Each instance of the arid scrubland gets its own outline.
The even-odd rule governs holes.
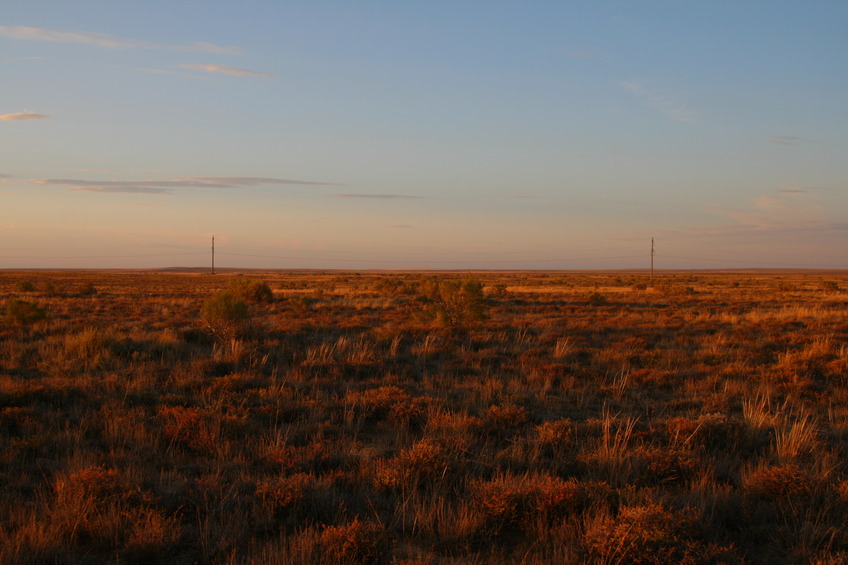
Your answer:
[[[6,563],[510,563],[847,563],[848,544],[848,276],[836,274],[664,274],[654,277],[626,274],[479,273],[470,278],[460,274],[360,273],[220,275],[2,272],[0,278],[0,561]]]

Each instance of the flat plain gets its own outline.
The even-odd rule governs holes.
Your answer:
[[[803,272],[581,273],[428,273],[346,272],[218,274],[0,271],[0,562],[7,563],[569,563],[848,563],[848,273]]]

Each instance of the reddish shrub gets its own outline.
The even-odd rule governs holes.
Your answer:
[[[584,542],[591,558],[601,563],[617,563],[666,565],[672,563],[694,563],[701,562],[695,557],[704,552],[692,538],[694,526],[697,516],[693,509],[671,510],[659,504],[623,507],[617,517],[603,514],[587,525],[584,537]]]
[[[494,405],[489,408],[484,415],[482,424],[484,433],[500,437],[504,437],[513,433],[528,421],[528,416],[526,410],[520,406],[510,405]]]
[[[403,450],[397,457],[384,461],[378,469],[376,480],[378,485],[393,489],[407,489],[419,487],[425,480],[445,475],[449,467],[449,462],[446,456],[444,448],[433,440],[424,439],[407,450]]]
[[[182,445],[196,451],[208,450],[214,447],[218,439],[218,434],[212,428],[210,415],[201,409],[178,406],[168,406],[160,408],[159,415],[164,422],[164,433],[171,443]]]
[[[812,484],[808,476],[797,465],[787,464],[778,466],[759,469],[752,472],[744,479],[744,488],[748,494],[771,500],[775,500],[807,495],[812,491]]]
[[[282,471],[321,472],[333,467],[336,461],[336,455],[331,446],[318,442],[312,442],[304,446],[280,445],[271,445],[262,449],[262,456],[266,461],[280,466]]]
[[[356,411],[367,421],[375,421],[384,420],[394,413],[397,420],[402,420],[404,412],[411,411],[412,398],[408,393],[396,386],[385,386],[361,391],[349,391],[344,398],[345,404],[353,405]]]
[[[302,501],[314,484],[314,476],[303,473],[299,473],[288,477],[277,477],[260,481],[257,485],[256,494],[262,499],[265,506],[271,511],[276,513]]]
[[[566,418],[558,420],[545,422],[536,427],[539,444],[555,451],[565,449],[573,444],[575,437],[575,428],[570,419]]]
[[[655,448],[642,448],[638,453],[641,464],[640,478],[642,483],[651,485],[656,484],[663,484],[678,483],[691,476],[697,465],[697,460],[689,454],[678,450],[671,450]]]
[[[532,491],[521,479],[513,476],[502,476],[490,481],[480,481],[472,483],[472,501],[481,513],[487,524],[497,532],[503,527],[517,524],[525,518],[533,500]]]
[[[350,563],[378,563],[384,560],[388,540],[384,527],[370,522],[361,522],[357,516],[351,523],[335,526],[329,526],[325,528],[320,537],[320,543],[325,557],[330,561],[341,564]]]
[[[601,505],[606,504],[611,491],[605,483],[582,483],[573,479],[565,480],[547,475],[500,475],[488,481],[476,481],[471,484],[471,499],[486,524],[496,533],[505,528],[524,525],[537,519],[546,522],[555,521],[567,515],[578,513],[593,503]]]

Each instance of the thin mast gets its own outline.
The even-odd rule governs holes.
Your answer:
[[[653,279],[654,273],[654,257],[655,253],[654,244],[654,238],[652,238],[651,241],[651,252],[650,259],[651,279]]]

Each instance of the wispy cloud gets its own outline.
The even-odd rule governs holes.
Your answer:
[[[694,115],[686,106],[675,101],[669,98],[652,91],[640,83],[633,81],[626,81],[621,84],[626,90],[649,105],[675,121],[683,123],[689,123],[694,121]]]
[[[330,194],[325,196],[332,198],[353,199],[420,199],[421,196],[395,194]]]
[[[751,200],[748,206],[741,208],[730,208],[710,207],[706,209],[715,214],[732,219],[737,227],[752,231],[787,230],[832,229],[834,225],[843,225],[829,222],[822,206],[811,197],[809,191],[799,188],[792,187],[779,190],[771,194],[762,194]]]
[[[44,60],[46,57],[38,56],[20,56],[18,57],[3,57],[0,62],[8,64],[15,63],[21,61]]]
[[[779,135],[773,136],[770,140],[772,144],[786,145],[794,145],[798,143],[808,141],[804,138],[795,136],[790,136]]]
[[[25,111],[22,112],[0,115],[0,121],[11,121],[34,120],[47,119],[53,117],[46,114],[44,114]]]
[[[220,46],[207,42],[196,42],[186,46],[174,46],[174,49],[188,51],[195,51],[220,54],[242,54],[244,50],[233,46]]]
[[[171,75],[187,77],[198,78],[197,76],[190,73],[176,71],[164,69],[154,68],[138,68],[137,71],[150,74]]]
[[[165,180],[115,180],[101,181],[74,179],[34,179],[29,182],[41,185],[49,185],[68,186],[70,190],[105,193],[121,193],[166,194],[179,190],[194,189],[227,189],[263,185],[339,186],[332,183],[262,177],[188,177]]]
[[[183,180],[196,181],[217,184],[227,187],[248,186],[267,184],[300,185],[311,186],[341,186],[336,183],[275,178],[259,177],[191,177]]]
[[[108,48],[120,48],[163,49],[224,54],[240,54],[241,50],[235,47],[225,47],[206,42],[197,42],[185,45],[171,45],[117,37],[105,34],[90,32],[64,31],[43,28],[20,26],[0,26],[0,36],[22,40],[64,43],[84,44]]]
[[[513,192],[506,195],[511,198],[522,199],[537,199],[541,197],[536,194],[530,192],[524,191],[520,191],[516,192]]]
[[[273,74],[265,72],[247,69],[233,67],[222,65],[196,64],[186,64],[179,67],[191,70],[208,72],[213,73],[218,73],[241,77],[245,76],[264,77],[274,76]]]

